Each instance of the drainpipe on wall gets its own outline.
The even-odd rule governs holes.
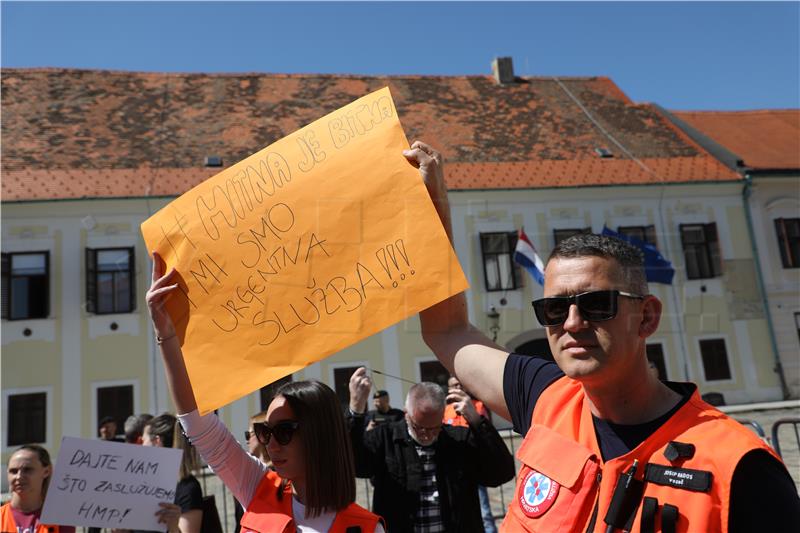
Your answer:
[[[789,399],[790,395],[778,349],[775,333],[762,273],[756,242],[755,233],[752,222],[752,217],[749,204],[750,195],[752,194],[752,176],[748,173],[744,173],[744,186],[742,191],[742,195],[747,225],[756,271],[756,276],[762,304],[764,307],[772,351],[774,357],[775,365],[773,369],[778,375],[784,400]]]

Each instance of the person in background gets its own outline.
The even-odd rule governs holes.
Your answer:
[[[101,440],[116,441],[117,424],[113,417],[107,416],[101,419],[98,425],[98,435]]]
[[[75,527],[43,524],[39,521],[46,496],[53,469],[48,451],[44,447],[34,444],[20,446],[9,458],[7,470],[7,479],[11,497],[10,501],[0,508],[0,530],[4,533],[75,533]]]
[[[171,318],[164,306],[165,299],[179,292],[175,267],[166,273],[165,262],[157,252],[153,252],[153,277],[146,299],[160,350],[171,395],[186,433],[211,468],[246,509],[241,524],[243,530],[259,532],[339,532],[383,533],[385,529],[380,517],[357,505],[352,450],[338,398],[332,389],[317,380],[286,383],[279,388],[269,406],[264,424],[253,424],[258,440],[265,446],[272,461],[274,470],[242,449],[233,436],[215,414],[200,415],[184,361],[180,341]]]
[[[139,415],[132,415],[127,418],[124,425],[124,430],[125,442],[131,444],[142,444],[142,439],[144,427],[148,421],[152,419],[153,415],[144,413]]]
[[[181,533],[200,533],[200,528],[202,521],[202,489],[198,481],[193,474],[199,467],[199,459],[196,451],[183,435],[177,423],[176,417],[168,413],[164,413],[149,420],[144,427],[142,445],[182,449],[183,452],[179,471],[179,479],[176,489],[174,503],[180,508],[180,515],[178,527]]]
[[[495,428],[475,411],[467,393],[455,390],[457,408],[468,421],[469,428],[442,425],[446,395],[438,384],[426,382],[416,384],[410,388],[406,399],[404,420],[380,425],[369,431],[365,430],[364,415],[372,383],[363,366],[352,374],[349,384],[350,396],[348,415],[358,477],[372,477],[375,489],[373,495],[373,509],[386,517],[390,532],[483,532],[483,527],[477,492],[478,484],[497,486],[514,478],[514,460]]]
[[[385,390],[377,390],[373,395],[373,405],[375,409],[367,412],[365,421],[367,425],[367,430],[371,430],[376,426],[384,423],[393,422],[403,419],[404,415],[402,410],[391,407],[389,393]]]
[[[246,447],[249,453],[264,463],[270,468],[272,467],[266,448],[258,439],[255,428],[265,423],[267,411],[262,411],[250,417],[248,430],[244,433]],[[244,508],[234,496],[235,533],[239,533],[240,529],[240,522],[244,514]],[[263,432],[263,429],[259,427],[259,432]]]
[[[487,410],[482,401],[475,399],[472,395],[465,391],[457,377],[451,376],[448,380],[448,389],[447,404],[445,410],[443,422],[445,424],[464,427],[469,427],[468,422],[461,412],[457,410],[459,395],[454,393],[462,391],[468,394],[473,407],[478,414],[483,417],[491,424],[491,413]],[[485,533],[496,533],[497,531],[489,497],[487,489],[484,485],[478,485],[478,493]]]

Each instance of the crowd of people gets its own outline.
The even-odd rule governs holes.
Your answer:
[[[556,246],[545,266],[544,297],[533,302],[534,315],[545,329],[554,360],[511,354],[470,324],[463,292],[420,312],[423,339],[451,374],[447,389],[426,381],[409,387],[403,410],[391,408],[388,392],[376,389],[365,367],[355,371],[349,381],[349,406],[343,411],[334,390],[317,380],[290,382],[279,387],[266,410],[251,417],[243,448],[216,414],[200,415],[186,369],[178,336],[163,302],[179,289],[175,268],[167,272],[162,258],[155,252],[152,282],[146,297],[176,414],[131,416],[124,425],[126,443],[180,448],[184,451],[174,503],[163,503],[157,515],[170,533],[202,533],[202,492],[195,475],[201,457],[238,500],[237,523],[243,532],[493,532],[495,525],[485,488],[509,482],[515,475],[515,461],[491,421],[492,413],[511,421],[524,440],[516,455],[521,463],[514,495],[503,519],[504,531],[717,532],[800,530],[800,498],[784,463],[766,443],[700,398],[695,384],[662,381],[648,365],[644,341],[658,329],[662,303],[648,291],[640,252],[621,240],[589,234],[568,238]],[[7,469],[12,500],[0,509],[3,533],[72,533],[75,528],[38,523],[53,466],[46,449],[29,444],[13,452]],[[425,143],[416,142],[403,155],[419,170],[450,239],[452,231],[441,155]],[[355,503],[356,477],[369,478],[374,487],[371,511]],[[103,419],[97,431],[101,439],[116,439],[116,421]],[[374,409],[366,409],[371,393]]]

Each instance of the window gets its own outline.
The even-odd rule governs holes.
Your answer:
[[[800,312],[796,312],[795,314],[794,312],[795,324],[798,334],[798,338],[800,338]]]
[[[135,303],[134,270],[134,248],[128,248],[86,249],[87,278],[86,282],[87,312],[98,314],[124,313],[133,311]]]
[[[7,446],[17,446],[25,444],[46,442],[46,427],[47,393],[43,392],[16,394],[8,396]]]
[[[646,226],[619,226],[617,232],[625,236],[634,238],[651,245],[657,248],[657,243],[655,229],[655,225],[650,225]]]
[[[793,218],[787,219],[783,218],[775,219],[775,225],[783,268],[800,268],[800,218]]]
[[[334,389],[339,400],[343,408],[346,408],[349,404],[349,382],[352,375],[360,366],[353,366],[351,367],[342,367],[334,369]]]
[[[442,364],[437,361],[425,361],[419,363],[420,375],[420,380],[430,382],[436,383],[443,387],[444,390],[447,390],[447,382],[450,376],[449,372],[447,370]]]
[[[26,252],[22,253],[2,253],[2,317],[12,320],[22,319],[47,318],[49,314],[49,252]]]
[[[731,379],[731,373],[728,361],[725,343],[724,339],[709,339],[700,341],[700,347],[705,377],[705,381],[726,380]]]
[[[480,241],[483,258],[486,290],[491,291],[511,290],[519,287],[518,281],[521,277],[517,275],[516,267],[512,257],[516,246],[517,232],[496,232],[494,233],[480,233]]]
[[[292,382],[294,377],[290,374],[260,389],[260,405],[262,411],[266,410],[274,397],[276,392],[283,384]]]
[[[653,364],[658,371],[659,379],[663,381],[668,380],[668,376],[664,357],[662,344],[658,343],[646,344],[646,355],[649,362]]]
[[[570,229],[554,229],[554,241],[555,245],[557,245],[564,240],[575,235],[582,234],[587,234],[591,233],[591,228],[585,228],[581,229],[575,228]]]
[[[707,224],[680,224],[681,239],[685,256],[687,279],[700,279],[717,277],[721,275],[721,261],[716,226],[715,222]]]
[[[99,427],[99,422],[106,417],[111,417],[116,421],[117,427],[116,433],[121,436],[124,432],[124,422],[129,416],[133,414],[134,394],[134,389],[133,385],[124,385],[120,386],[101,387],[97,389],[97,418],[95,428]]]

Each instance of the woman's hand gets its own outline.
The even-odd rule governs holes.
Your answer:
[[[178,289],[178,283],[171,283],[176,272],[174,267],[164,275],[166,265],[163,259],[155,250],[153,253],[153,264],[152,283],[146,295],[146,301],[156,335],[163,339],[169,338],[175,335],[175,329],[171,319],[165,307],[165,303],[172,293]]]
[[[160,509],[155,514],[158,519],[158,522],[167,525],[167,529],[169,533],[179,533],[179,521],[181,514],[181,509],[177,504],[165,502],[160,502],[159,505]]]

